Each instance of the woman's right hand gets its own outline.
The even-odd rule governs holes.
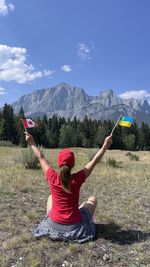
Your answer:
[[[112,134],[109,135],[109,136],[105,138],[103,145],[104,148],[107,149],[108,149],[113,142],[112,138]]]
[[[26,132],[25,131],[25,136],[26,134],[25,138],[28,144],[30,145],[34,145],[35,144],[34,139],[32,135]]]

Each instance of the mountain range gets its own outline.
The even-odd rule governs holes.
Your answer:
[[[31,117],[33,118],[38,116],[43,117],[44,114],[46,114],[48,118],[53,116],[54,113],[59,117],[63,117],[72,119],[76,116],[77,119],[83,120],[85,116],[92,119],[109,120],[116,121],[120,114],[125,115],[132,116],[140,127],[142,121],[150,125],[150,107],[149,103],[145,100],[129,99],[121,99],[114,93],[112,89],[109,89],[102,92],[97,96],[91,96],[87,94],[84,89],[79,88],[75,86],[71,86],[65,83],[61,83],[53,87],[39,90],[36,90],[29,94],[21,96],[18,101],[12,103],[13,108],[15,113],[18,113],[21,107],[22,107],[25,113],[26,117]]]

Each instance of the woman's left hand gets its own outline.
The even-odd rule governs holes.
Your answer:
[[[36,144],[35,143],[34,139],[32,135],[26,132],[25,131],[25,136],[26,134],[25,138],[28,144],[32,145]]]

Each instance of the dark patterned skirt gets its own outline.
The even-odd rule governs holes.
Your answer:
[[[34,231],[33,234],[34,237],[48,236],[50,239],[55,240],[66,241],[70,241],[78,243],[82,243],[87,241],[91,241],[95,239],[96,233],[96,225],[95,225],[91,216],[88,210],[89,209],[82,207],[84,208],[80,208],[81,215],[82,217],[82,221],[78,223],[66,225],[54,222],[47,216],[45,218],[37,227]]]

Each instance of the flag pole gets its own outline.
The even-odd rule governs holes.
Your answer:
[[[112,135],[114,131],[117,126],[120,119],[122,115],[123,114],[121,114],[118,119],[116,123],[111,132],[111,136]]]
[[[26,128],[25,127],[23,123],[23,119],[21,118],[22,123],[26,133],[28,133]]]

